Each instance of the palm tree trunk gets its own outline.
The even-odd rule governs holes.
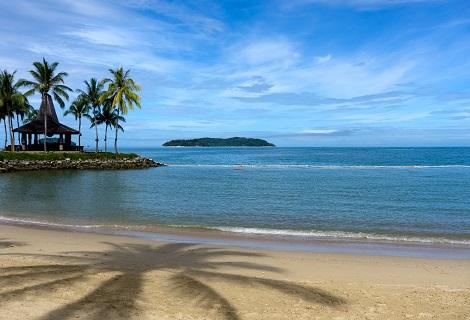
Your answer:
[[[81,116],[78,117],[79,123],[79,135],[78,139],[79,145],[79,149],[80,151],[81,143]]]
[[[94,122],[96,138],[95,139],[95,150],[96,154],[98,152],[99,144],[98,131],[96,119],[96,107],[93,107]]]
[[[22,145],[21,140],[21,135],[18,131],[17,135],[18,133],[18,141],[20,146]],[[18,129],[20,125],[19,122],[19,116],[17,113],[16,117],[17,123],[17,127]]]
[[[105,152],[107,152],[107,132],[108,126],[106,123],[105,130],[105,136],[104,140],[105,144]]]
[[[44,152],[47,152],[47,118],[48,102],[47,95],[43,95],[43,100],[45,97],[46,101],[46,109],[44,113]]]
[[[118,125],[119,120],[116,120],[115,135],[114,146],[116,155],[118,152],[117,146],[118,132],[119,130],[118,129],[119,123]]]
[[[4,128],[5,136],[4,145],[6,151],[7,146],[8,136],[7,129],[7,125],[6,121],[7,117],[5,116],[3,120],[4,120]]]
[[[10,135],[11,151],[15,151],[15,142],[13,130],[13,122],[11,114],[9,116],[9,121]]]

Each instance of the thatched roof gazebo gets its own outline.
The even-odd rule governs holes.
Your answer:
[[[47,128],[47,137],[52,137],[55,135],[60,135],[56,142],[48,142],[45,136],[44,138],[47,146],[47,150],[79,151],[79,147],[72,143],[71,136],[79,134],[79,131],[60,123],[57,116],[51,96],[47,94],[47,98],[42,100],[36,119],[35,119],[28,123],[13,130],[15,132],[21,133],[22,150],[43,150],[43,145],[40,144],[38,139],[39,135],[46,133]]]

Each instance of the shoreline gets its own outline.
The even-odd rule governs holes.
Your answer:
[[[117,170],[142,169],[165,166],[166,165],[144,157],[137,157],[135,158],[109,159],[78,159],[78,160],[67,158],[60,160],[6,160],[0,161],[0,173],[9,173],[31,171],[65,170]]]
[[[447,259],[420,259],[409,257],[372,256],[348,254],[277,251],[202,244],[148,240],[133,237],[0,225],[0,303],[2,307],[0,319],[70,319],[74,318],[97,319],[103,314],[113,319],[225,319],[233,320],[296,319],[466,319],[470,311],[470,261]]]
[[[174,226],[154,226],[145,229],[134,226],[115,226],[93,225],[59,224],[0,216],[0,229],[3,225],[10,226],[23,227],[29,229],[68,231],[79,233],[130,237],[134,238],[159,242],[189,243],[224,246],[275,251],[282,251],[318,253],[350,254],[360,256],[381,256],[427,258],[438,259],[453,259],[470,260],[470,246],[465,244],[439,243],[404,241],[388,241],[371,239],[326,237],[322,238],[310,237],[295,237],[275,235],[239,233],[225,231],[214,228],[205,228]]]

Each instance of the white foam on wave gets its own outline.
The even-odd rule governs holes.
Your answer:
[[[358,232],[332,231],[309,231],[282,229],[235,227],[217,227],[199,226],[177,225],[170,225],[167,227],[182,228],[196,228],[241,234],[245,234],[282,237],[319,239],[328,240],[364,240],[390,242],[399,242],[437,244],[458,245],[470,246],[470,240],[451,239],[440,237],[424,237],[396,236],[364,233]],[[150,231],[146,226],[106,225],[98,224],[85,225],[83,224],[58,223],[46,221],[41,221],[23,218],[0,216],[0,223],[16,225],[28,225],[44,227],[61,228],[80,230],[103,230],[110,229],[119,230]]]
[[[80,229],[78,228],[89,229],[97,229],[99,228],[110,227],[105,225],[85,225],[75,224],[57,223],[45,221],[41,221],[23,218],[16,218],[10,217],[0,216],[0,222],[12,224],[16,224],[33,225],[45,227],[69,228],[75,228]]]
[[[283,229],[252,228],[240,227],[211,227],[211,229],[227,232],[258,235],[265,235],[291,237],[323,239],[334,239],[367,240],[376,241],[399,242],[410,242],[419,243],[440,244],[470,245],[470,240],[461,240],[436,237],[435,238],[429,237],[397,236],[364,233],[358,232],[332,231],[303,231]]]

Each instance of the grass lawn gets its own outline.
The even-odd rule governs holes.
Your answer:
[[[114,159],[131,158],[135,158],[139,156],[134,153],[121,153],[117,154],[108,152],[101,152],[97,153],[91,152],[65,152],[61,151],[39,152],[32,152],[22,151],[18,152],[0,151],[0,161],[7,160],[65,160],[67,157],[71,160],[80,160],[99,159],[103,160]]]

